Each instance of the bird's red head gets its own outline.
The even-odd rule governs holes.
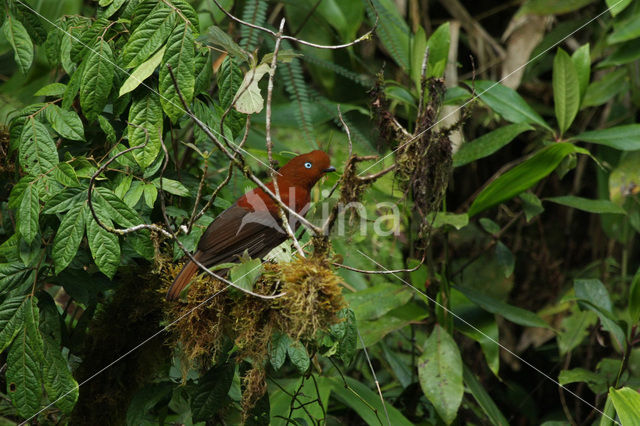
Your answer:
[[[328,172],[336,171],[330,164],[330,158],[326,153],[320,150],[315,150],[311,152],[297,156],[292,159],[279,170],[278,182],[284,180],[297,186],[303,187],[310,190],[321,177]]]

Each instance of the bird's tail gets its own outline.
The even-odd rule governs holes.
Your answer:
[[[176,277],[174,281],[168,290],[166,296],[167,300],[173,300],[177,299],[182,291],[189,283],[194,275],[198,272],[199,267],[193,262],[190,259],[184,266],[180,272]]]

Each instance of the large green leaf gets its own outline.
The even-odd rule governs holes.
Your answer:
[[[489,312],[502,316],[508,320],[517,324],[528,327],[534,327],[551,328],[546,322],[533,312],[508,304],[473,289],[464,287],[457,287],[457,289],[467,296],[471,301]]]
[[[107,277],[112,278],[115,274],[120,263],[120,246],[118,237],[102,228],[95,220],[91,213],[87,211],[86,227],[87,237],[92,256],[100,271],[104,273]],[[112,222],[108,221],[104,224],[107,226],[112,226]],[[103,213],[98,215],[104,223],[106,218],[102,218]]]
[[[559,351],[561,355],[564,355],[578,346],[589,335],[588,330],[593,324],[597,322],[597,317],[595,313],[590,311],[581,311],[576,309],[576,310],[566,317],[562,319],[560,330],[557,339]]]
[[[177,81],[179,90],[187,104],[191,104],[193,98],[195,81],[194,54],[194,40],[191,26],[187,25],[183,23],[176,26],[167,41],[167,47],[162,60],[159,73],[159,88],[161,104],[168,117],[175,123],[181,116],[185,114],[185,110],[170,74],[168,66],[170,66]]]
[[[134,31],[124,47],[122,54],[122,63],[126,64],[126,68],[134,68],[146,61],[153,53],[163,45],[171,33],[176,23],[176,15],[175,11],[162,2],[158,2],[155,7],[151,12]]]
[[[506,120],[515,123],[523,123],[536,124],[545,128],[551,130],[549,126],[539,114],[529,106],[523,98],[514,90],[496,82],[488,81],[477,81],[475,82],[469,82],[469,86],[474,86],[480,99],[492,109]]]
[[[409,52],[411,40],[410,34],[410,30],[404,19],[400,14],[396,5],[392,0],[373,0],[373,4],[380,18],[376,33],[382,42],[385,48],[396,63],[405,71],[409,71],[410,63],[410,56]],[[369,7],[367,10],[371,23],[375,18],[375,14]]]
[[[521,133],[534,129],[529,124],[525,123],[515,123],[517,124],[506,125],[488,133],[472,141],[464,143],[458,151],[453,155],[453,167],[459,167],[482,158],[489,156],[508,144]]]
[[[616,16],[617,15],[621,12],[630,4],[632,0],[606,0],[606,3],[612,16]]]
[[[45,174],[53,169],[59,162],[56,146],[45,125],[33,117],[29,117],[25,123],[20,137],[19,154],[20,163],[24,171],[31,175],[36,176]]]
[[[412,323],[423,319],[428,316],[428,311],[421,305],[414,302],[410,302],[403,306],[397,308],[374,320],[362,321],[357,317],[357,328],[360,332],[365,346],[368,347],[376,343],[387,335]],[[362,342],[358,342],[358,347],[362,346]]]
[[[42,396],[42,372],[41,367],[44,361],[42,337],[38,329],[39,313],[35,297],[26,297],[20,308],[19,317],[22,323],[22,327],[10,347],[7,357],[7,368],[6,373],[7,393],[20,416],[28,418],[35,414],[40,408]]]
[[[438,27],[429,38],[427,45],[429,52],[426,77],[434,77],[441,78],[444,74],[449,53],[450,41],[450,26],[448,21]],[[424,51],[420,53],[424,56]]]
[[[632,13],[629,17],[614,27],[615,29],[607,38],[607,43],[612,44],[619,43],[635,39],[640,37],[640,19],[638,19],[638,15],[636,11],[636,13]]]
[[[31,273],[32,269],[17,261],[10,263],[0,263],[0,294],[4,293],[5,291],[10,290],[23,284]]]
[[[18,212],[18,229],[21,235],[27,243],[31,243],[39,231],[39,218],[40,208],[38,190],[34,184],[30,184],[25,188]]]
[[[610,332],[612,336],[621,348],[626,347],[626,341],[625,334],[622,328],[618,323],[612,313],[613,306],[607,289],[601,281],[597,279],[575,279],[574,286],[576,297],[580,300],[580,305],[587,309],[594,311],[598,316],[604,329]]]
[[[451,336],[437,323],[430,336],[425,342],[424,351],[418,360],[418,374],[421,387],[425,395],[433,405],[439,415],[446,424],[451,424],[456,417],[464,393],[463,378],[463,366],[458,346]]]
[[[119,96],[122,96],[138,87],[145,79],[151,76],[160,63],[166,50],[166,46],[164,46],[156,52],[153,56],[143,63],[138,66],[127,78],[119,90]]]
[[[44,347],[44,354],[43,375],[44,387],[51,402],[55,401],[55,405],[65,414],[69,414],[75,405],[79,395],[79,388],[78,384],[72,375],[66,360],[62,355],[61,349],[54,339],[45,335],[43,339]]]
[[[345,294],[345,298],[351,308],[359,320],[370,320],[378,318],[395,308],[405,305],[414,293],[408,287],[401,285],[395,285],[386,283],[382,283],[360,291]]]
[[[129,144],[131,147],[146,144],[144,148],[133,151],[134,158],[141,168],[146,168],[153,164],[161,148],[161,139],[163,135],[163,117],[161,104],[157,95],[149,92],[134,99],[129,112],[129,122],[134,125],[128,127],[128,134]]]
[[[640,410],[640,395],[636,390],[629,387],[624,387],[620,389],[609,388],[609,394],[612,400],[617,414],[620,419],[623,426],[636,426],[639,424],[638,417]]]
[[[580,100],[580,85],[574,64],[569,55],[563,49],[558,49],[557,53],[554,60],[552,84],[553,88],[555,113],[561,135],[570,127],[578,111]]]
[[[45,116],[52,127],[61,137],[71,140],[85,140],[84,133],[84,128],[81,119],[75,111],[69,111],[61,108],[54,104],[51,104],[45,110]]]
[[[629,124],[612,127],[606,129],[583,132],[571,139],[574,140],[594,143],[607,146],[624,151],[631,151],[640,150],[640,124]]]
[[[627,92],[629,87],[629,74],[627,69],[623,67],[608,73],[603,77],[600,80],[592,82],[587,88],[582,104],[582,108],[602,105],[618,94]]]
[[[33,44],[26,29],[20,21],[16,19],[10,14],[7,14],[3,27],[4,35],[11,45],[14,51],[14,59],[20,70],[23,74],[27,74],[33,61],[34,53]],[[6,13],[4,10],[2,13]]]
[[[550,201],[559,204],[575,208],[584,211],[597,214],[602,214],[606,213],[615,214],[626,214],[624,209],[616,204],[608,200],[595,200],[574,196],[569,195],[565,196],[562,196],[546,198],[545,201]]]
[[[591,72],[591,68],[590,45],[587,43],[582,46],[571,55],[571,59],[575,68],[579,84],[580,92],[580,100],[583,99],[590,80]]]
[[[310,359],[307,351],[304,345],[303,345],[298,341],[294,341],[296,342],[291,342],[287,348],[287,353],[289,358],[300,374],[304,374],[309,368],[310,364]]]
[[[570,143],[556,143],[543,148],[531,157],[499,177],[488,185],[474,200],[468,212],[470,217],[511,198],[531,187],[552,172],[568,154],[579,153],[587,154],[589,152]]]
[[[75,256],[84,235],[86,210],[86,203],[80,202],[72,207],[63,217],[53,242],[52,253],[56,274],[58,274],[68,266],[71,261]]]
[[[80,105],[86,117],[91,121],[95,120],[102,112],[108,100],[108,96],[113,86],[114,68],[114,59],[112,51],[107,42],[101,39],[90,52],[82,73],[82,79],[80,83]]]

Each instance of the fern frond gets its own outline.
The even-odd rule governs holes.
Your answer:
[[[266,15],[268,4],[268,2],[264,0],[248,0],[245,5],[242,15],[242,19],[255,25],[263,26],[266,20]],[[241,31],[241,40],[240,45],[247,50],[251,51],[255,49],[258,41],[259,31],[253,28],[245,26],[242,26]]]
[[[303,59],[307,62],[323,67],[332,71],[336,74],[340,75],[368,89],[372,86],[372,82],[371,78],[365,75],[356,73],[342,66],[315,56],[306,52]]]

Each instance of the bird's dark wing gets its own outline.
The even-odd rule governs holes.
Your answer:
[[[201,238],[198,247],[200,261],[207,266],[211,266],[221,263],[237,260],[237,255],[242,255],[246,249],[251,257],[260,257],[287,239],[287,235],[281,228],[278,222],[268,211],[252,212],[234,204],[219,215],[209,226]]]
[[[259,258],[265,255],[271,250],[286,240],[287,236],[269,212],[251,212],[234,204],[218,216],[209,226],[201,238],[194,256],[199,262],[208,267],[224,263],[236,261],[246,250],[251,258]],[[188,261],[175,279],[167,294],[167,299],[171,300],[176,299],[199,269],[195,263]]]

